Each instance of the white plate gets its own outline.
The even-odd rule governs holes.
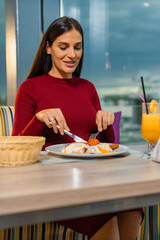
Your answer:
[[[53,154],[66,157],[87,158],[99,158],[111,156],[119,155],[128,151],[129,148],[127,146],[123,145],[119,145],[119,148],[115,150],[113,150],[115,151],[111,153],[95,154],[76,154],[62,153],[61,150],[68,144],[58,144],[56,145],[52,145],[45,148],[46,151]],[[110,144],[114,144],[112,143],[107,143]]]

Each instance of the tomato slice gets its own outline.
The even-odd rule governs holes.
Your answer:
[[[88,140],[88,145],[90,146],[94,146],[100,143],[98,139],[95,138],[95,139]]]

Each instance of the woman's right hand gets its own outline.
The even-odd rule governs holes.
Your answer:
[[[41,120],[40,121],[45,123],[49,128],[53,128],[53,130],[57,135],[58,131],[57,125],[59,125],[60,128],[59,131],[61,135],[64,135],[64,129],[68,131],[70,131],[70,130],[67,124],[64,116],[61,110],[62,109],[56,108],[52,108],[54,109],[46,109],[41,111],[36,114],[37,119]]]

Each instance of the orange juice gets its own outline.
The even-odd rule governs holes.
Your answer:
[[[150,144],[154,144],[155,145],[158,140],[160,136],[160,116],[159,112],[158,114],[155,113],[145,114],[146,113],[142,114],[142,118],[141,133],[142,137]]]

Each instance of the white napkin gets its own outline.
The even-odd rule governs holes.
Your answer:
[[[45,165],[54,164],[66,163],[75,162],[93,161],[95,161],[98,159],[85,159],[73,158],[69,158],[65,157],[67,158],[61,156],[57,156],[52,154],[50,154],[46,151],[41,151],[39,157],[38,156],[38,161],[39,161],[43,164]]]
[[[160,137],[155,147],[154,148],[152,153],[151,154],[151,159],[155,161],[160,162]]]
[[[144,153],[136,150],[134,150],[130,148],[129,148],[127,152],[133,155],[141,157],[145,154]]]

